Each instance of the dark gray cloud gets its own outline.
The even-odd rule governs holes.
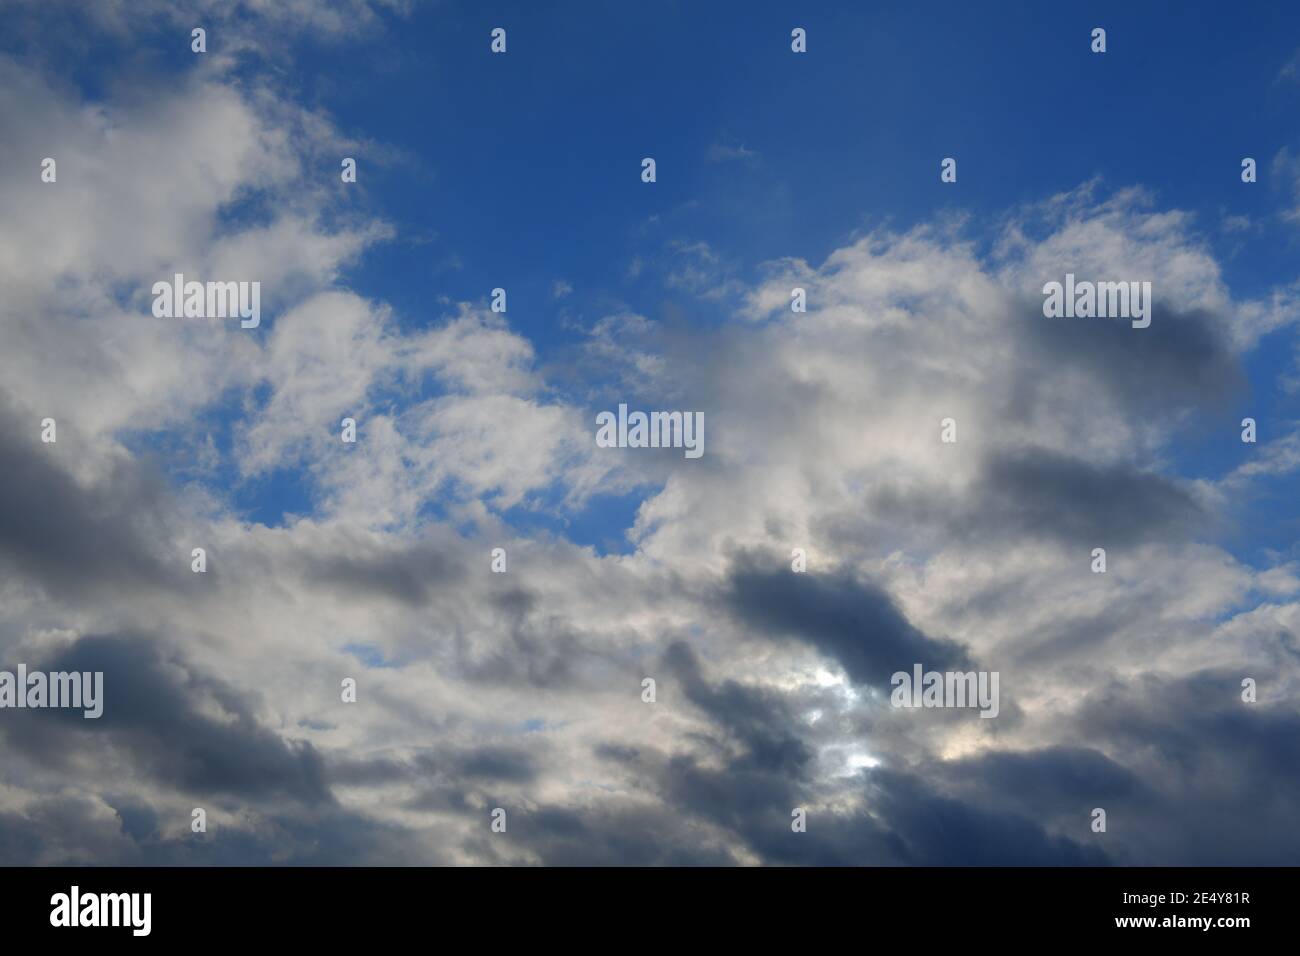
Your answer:
[[[394,600],[413,607],[427,606],[438,593],[453,587],[465,577],[463,564],[454,559],[445,543],[385,549],[366,548],[362,541],[340,541],[331,552],[311,552],[297,556],[301,562],[297,570],[311,585],[356,595],[362,599],[372,596]]]
[[[639,791],[654,793],[679,816],[682,828],[699,827],[713,838],[703,844],[701,863],[709,861],[720,846],[737,862],[750,859],[785,865],[969,865],[973,864],[1100,865],[1110,861],[1103,850],[1051,832],[1036,814],[1045,809],[1035,797],[1018,804],[987,800],[981,791],[963,794],[960,788],[935,789],[943,774],[881,769],[858,773],[833,785],[813,773],[813,747],[797,729],[795,697],[726,680],[710,682],[696,654],[680,642],[669,650],[665,663],[688,701],[715,725],[714,733],[701,736],[702,753],[668,753],[602,745],[596,755],[628,775]],[[615,822],[599,812],[568,821],[574,832],[603,846],[619,837],[602,831]],[[843,805],[846,795],[859,799],[861,811],[820,808],[830,796]],[[808,819],[806,832],[796,833],[791,829],[792,811],[803,807]],[[662,862],[661,856],[649,851],[627,857],[627,862]],[[1087,757],[1079,757],[1074,777],[1088,780]],[[1121,772],[1112,771],[1109,792],[1113,792]],[[565,841],[557,849],[557,859],[563,857],[570,848]]]
[[[22,412],[7,393],[0,391],[0,514],[0,564],[9,575],[22,575],[59,600],[97,593],[107,588],[148,589],[185,586],[182,570],[188,574],[188,552],[177,554],[174,561],[164,562],[160,557],[172,536],[162,509],[171,496],[159,474],[134,462],[117,462],[102,480],[86,488],[70,476],[72,460],[79,454],[76,435],[64,425],[55,444],[40,442],[41,416]]]
[[[71,647],[43,661],[27,661],[31,670],[103,672],[103,714],[97,719],[86,719],[79,710],[7,710],[0,721],[0,732],[9,748],[35,762],[57,764],[107,747],[127,760],[134,772],[165,788],[202,796],[232,795],[252,800],[289,799],[309,806],[333,804],[322,757],[309,742],[286,740],[258,724],[249,693],[201,672],[175,654],[164,651],[158,641],[132,634],[81,637]]]
[[[712,685],[702,674],[698,660],[686,644],[678,642],[670,646],[665,656],[665,664],[682,688],[685,699],[698,708],[745,748],[744,754],[736,762],[736,766],[747,766],[763,771],[799,776],[812,758],[809,750],[789,729],[793,716],[788,700],[775,692],[746,686],[731,680]]]
[[[869,792],[892,835],[898,839],[898,862],[917,865],[987,865],[1060,866],[1104,865],[1111,861],[1102,848],[1048,832],[1036,817],[1015,813],[1004,807],[978,806],[935,791],[931,783],[916,775],[898,775],[885,770],[872,776]],[[1087,832],[1085,810],[1079,830],[1081,835]]]
[[[476,647],[463,637],[456,640],[454,665],[461,676],[473,683],[555,690],[590,684],[594,670],[608,675],[609,654],[596,642],[589,641],[584,633],[565,616],[546,613],[537,594],[510,583],[485,597],[496,622],[494,642]]]
[[[1202,671],[1182,677],[1145,676],[1128,681],[1115,681],[1089,695],[1074,725],[1142,782],[1142,787],[1114,796],[1108,809],[1111,831],[1131,862],[1160,861],[1167,865],[1292,865],[1300,856],[1300,836],[1293,824],[1295,806],[1300,805],[1300,716],[1287,700],[1269,699],[1279,686],[1272,674],[1255,673],[1260,683],[1259,703],[1241,701],[1241,679],[1251,673],[1234,671]]]
[[[1009,536],[1049,536],[1071,543],[1088,542],[1124,544],[1181,537],[1206,527],[1207,516],[1186,489],[1166,477],[1121,465],[1098,465],[1043,449],[1019,449],[989,456],[964,522],[984,534],[999,529]]]
[[[910,670],[915,663],[938,669],[965,667],[969,661],[965,650],[958,642],[928,637],[909,623],[886,592],[844,571],[825,573],[793,573],[789,568],[764,565],[755,555],[743,554],[735,558],[719,600],[740,624],[768,637],[790,637],[806,642],[839,661],[854,682],[888,688],[891,673]]]
[[[1013,344],[1020,346],[1014,399],[1005,410],[1009,422],[1033,416],[1039,397],[1054,388],[1055,371],[1065,367],[1095,383],[1098,393],[1150,414],[1186,408],[1214,411],[1243,394],[1247,381],[1240,358],[1225,335],[1229,324],[1225,317],[1202,310],[1179,311],[1163,303],[1158,289],[1154,291],[1150,327],[1134,330],[1128,321],[1107,319],[1048,319],[1043,316],[1041,298],[1014,315]]]
[[[689,817],[701,817],[732,833],[737,844],[763,862],[798,865],[1101,865],[1111,861],[1103,849],[1050,831],[1036,815],[1011,805],[981,804],[936,789],[933,781],[915,773],[878,769],[858,774],[851,783],[864,808],[858,812],[818,808],[818,798],[837,795],[835,790],[756,769],[739,759],[719,769],[686,756],[667,761],[657,781],[665,798]],[[807,815],[807,832],[792,832],[792,810],[803,807]],[[1079,828],[1080,838],[1087,832],[1086,810]]]
[[[503,804],[517,807],[529,802],[542,765],[548,754],[545,741],[537,740],[532,745],[499,743],[468,747],[441,746],[419,753],[405,768],[417,792],[406,804],[413,809],[450,812],[465,817],[482,815],[478,807],[483,800],[494,806]]]
[[[1175,541],[1210,535],[1216,530],[1216,518],[1205,510],[1187,486],[1155,472],[1142,470],[1130,464],[1098,464],[1045,448],[1023,447],[992,450],[985,454],[977,480],[959,496],[944,487],[884,484],[870,497],[870,511],[889,525],[943,538],[935,544],[959,542],[969,545],[992,540],[999,542],[1029,539],[1052,540],[1089,552],[1092,547]],[[845,542],[866,537],[870,532],[850,515],[832,534]]]
[[[106,815],[104,806],[84,797],[58,796],[33,805],[24,813],[0,812],[0,860],[6,865],[139,866],[250,866],[437,865],[447,863],[445,857],[412,844],[409,833],[336,808],[260,817],[254,825],[227,826],[209,817],[207,833],[190,833],[188,812],[171,822],[170,830],[184,829],[185,837],[163,836],[164,819],[153,807],[126,800]]]
[[[543,807],[518,811],[509,816],[511,841],[537,857],[543,864],[553,866],[731,866],[739,861],[726,841],[706,832],[673,809],[644,801],[616,797],[587,808]],[[493,858],[498,856],[492,839],[487,837],[470,842],[469,848]]]

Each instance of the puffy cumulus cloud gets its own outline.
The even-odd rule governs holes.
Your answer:
[[[688,361],[678,367],[695,382],[709,422],[709,461],[689,485],[674,483],[641,510],[636,534],[647,554],[687,555],[716,572],[730,543],[768,542],[776,529],[789,545],[824,549],[832,563],[859,541],[880,561],[901,546],[913,552],[1049,537],[1083,546],[1209,533],[1215,526],[1217,487],[1170,473],[1165,466],[1179,439],[1208,424],[1229,433],[1228,404],[1244,394],[1243,344],[1226,330],[1260,303],[1232,301],[1210,256],[1182,215],[1150,210],[1146,196],[1130,190],[1096,203],[1089,186],[1008,221],[995,234],[997,254],[984,260],[958,230],[923,226],[904,234],[874,233],[832,254],[818,269],[797,261],[774,263],[769,278],[748,297],[751,327],[722,329],[699,352],[726,356],[726,362]],[[1100,320],[1045,320],[1040,287],[1069,270],[1081,274],[1150,276],[1155,292],[1155,320],[1147,330]],[[807,289],[808,314],[790,312],[790,289]],[[958,442],[940,443],[940,422],[952,418]],[[1286,458],[1267,447],[1261,451],[1284,465]]]
[[[387,527],[419,524],[423,510],[438,497],[458,503],[477,500],[497,512],[521,505],[532,506],[546,490],[559,486],[567,503],[577,506],[596,493],[637,483],[618,462],[600,457],[583,411],[551,395],[549,386],[535,369],[532,346],[495,315],[461,305],[456,315],[423,331],[403,332],[395,328],[387,309],[349,293],[334,291],[312,296],[279,318],[251,376],[269,395],[240,423],[237,456],[244,477],[297,465],[313,476],[324,510],[343,521]],[[341,442],[343,418],[352,418],[364,439],[351,446]]]
[[[623,308],[604,318],[560,361],[543,356],[503,318],[463,304],[446,314],[404,316],[346,286],[347,265],[393,231],[304,174],[340,140],[327,121],[207,66],[145,100],[128,86],[97,103],[5,58],[0,99],[19,133],[0,144],[6,169],[59,157],[57,189],[0,183],[4,350],[0,358],[0,661],[105,672],[106,706],[99,722],[48,710],[0,716],[0,855],[20,863],[1232,863],[1293,859],[1299,601],[1294,563],[1248,566],[1223,547],[1241,491],[1296,468],[1293,434],[1264,440],[1256,461],[1217,478],[1172,467],[1178,435],[1223,424],[1260,331],[1295,320],[1288,291],[1246,303],[1233,297],[1193,222],[1132,189],[1105,195],[1095,183],[1010,215],[989,234],[952,222],[857,237],[819,263],[776,261],[751,285],[710,246],[677,244],[671,284],[735,313],[704,328]],[[266,318],[260,330],[151,318],[147,287],[176,271],[264,282]],[[647,405],[705,412],[705,457],[595,448],[593,412],[637,395]],[[1152,281],[1156,304],[1151,327],[1041,316],[1041,284],[1069,272]],[[889,675],[912,665],[1000,671],[1000,714],[891,708]],[[553,531],[522,531],[518,510],[567,518],[603,493],[642,490],[627,554],[602,555]],[[227,487],[286,473],[306,484],[310,507],[273,527],[245,520]],[[1108,809],[1108,835],[1088,830],[1091,807]],[[38,441],[44,415],[60,420],[57,444]],[[487,830],[492,808],[508,810],[507,835]],[[1241,703],[1241,678],[1258,680],[1260,703]],[[342,417],[358,419],[358,443],[338,440]],[[194,806],[208,809],[209,833],[189,831]],[[789,312],[792,287],[807,289],[808,313]],[[208,573],[189,571],[191,548],[206,548]],[[1107,574],[1090,572],[1095,547],[1108,549]],[[795,807],[809,813],[808,833],[790,832]],[[791,571],[792,549],[807,550],[808,572]],[[507,551],[508,573],[490,571],[495,547]],[[957,443],[940,442],[942,419],[956,421]],[[357,680],[357,702],[341,701],[343,679]]]
[[[0,57],[5,78],[2,110],[19,133],[0,147],[0,157],[11,168],[37,170],[46,155],[57,161],[58,182],[31,190],[35,177],[8,177],[0,190],[11,216],[0,242],[0,273],[8,291],[0,313],[15,343],[0,359],[4,380],[29,414],[70,423],[81,435],[83,470],[111,454],[124,429],[156,429],[190,421],[229,390],[248,387],[264,358],[254,339],[210,322],[158,321],[151,316],[152,285],[179,272],[192,279],[259,281],[268,295],[261,301],[268,323],[294,300],[335,281],[342,266],[387,232],[382,223],[332,210],[325,192],[302,182],[303,160],[330,142],[326,131],[285,120],[290,110],[264,94],[243,93],[201,72],[168,89],[125,87],[95,105],[7,57]]]

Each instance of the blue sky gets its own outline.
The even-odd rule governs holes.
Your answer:
[[[492,287],[508,289],[510,326],[531,342],[541,363],[562,363],[600,315],[623,310],[705,326],[724,323],[737,303],[666,283],[676,248],[705,242],[726,275],[754,283],[765,261],[797,256],[815,265],[863,232],[967,216],[964,235],[986,251],[993,229],[1010,211],[1099,177],[1103,190],[1144,185],[1161,209],[1189,210],[1235,296],[1263,296],[1291,275],[1300,245],[1296,227],[1275,214],[1297,197],[1294,177],[1273,163],[1281,150],[1300,148],[1289,121],[1300,102],[1300,82],[1288,74],[1300,12],[1269,4],[1232,16],[1214,4],[1098,3],[1083,11],[1056,4],[810,4],[796,14],[782,4],[668,4],[424,4],[402,14],[379,11],[387,31],[379,44],[308,32],[288,35],[273,80],[283,96],[329,116],[350,136],[375,145],[356,149],[361,181],[343,201],[387,220],[397,231],[346,268],[345,285],[391,306],[403,328],[426,327],[441,321],[429,302],[485,302]],[[1278,386],[1294,370],[1294,329],[1284,327],[1244,357],[1249,386],[1215,423],[1191,420],[1171,453],[1173,468],[1186,478],[1220,477],[1250,454],[1225,425],[1249,414],[1266,424],[1300,418],[1296,392]],[[522,527],[550,529],[605,552],[630,549],[624,534],[653,485],[597,497],[565,515],[550,494],[505,516]],[[85,96],[100,101],[125,77],[194,70],[189,49],[123,48],[110,38],[75,33],[59,42],[90,47],[72,66]],[[312,480],[293,469],[239,482],[228,459],[214,480],[249,519],[273,525],[314,508]],[[1286,548],[1299,527],[1283,486],[1252,500],[1251,534],[1226,539],[1243,559],[1259,548]],[[233,232],[263,213],[255,193],[222,210]],[[232,404],[213,416],[217,444],[229,446]],[[491,56],[486,38],[496,25],[508,29],[508,55]],[[810,54],[793,56],[788,33],[795,24],[808,30]],[[1242,156],[1258,160],[1260,182],[1246,187],[1239,176]],[[642,156],[656,158],[659,182],[649,187],[638,179]],[[938,161],[958,158],[958,184],[939,183]],[[1092,54],[1088,38],[1095,25],[1107,29],[1107,54]],[[333,156],[316,157],[322,179],[337,179]],[[1231,16],[1232,42],[1205,26]],[[141,433],[139,448],[167,440]],[[418,396],[393,393],[397,407]]]
[[[887,4],[794,17],[782,4],[758,3],[739,14],[725,5],[579,5],[581,29],[546,5],[528,4],[450,16],[435,7],[416,14],[395,44],[345,72],[331,55],[314,75],[309,58],[295,77],[308,101],[328,106],[344,127],[407,150],[425,175],[369,172],[366,187],[384,210],[418,234],[432,223],[456,223],[431,250],[410,250],[375,282],[396,278],[424,294],[471,298],[507,278],[540,314],[555,276],[566,276],[588,296],[624,300],[657,292],[624,281],[628,261],[660,236],[704,238],[746,269],[766,259],[795,255],[817,262],[862,226],[885,222],[904,227],[954,207],[987,218],[1100,175],[1113,185],[1150,184],[1164,204],[1205,214],[1259,215],[1276,201],[1277,184],[1264,175],[1259,190],[1242,190],[1238,174],[1243,154],[1267,160],[1289,142],[1286,124],[1300,91],[1278,79],[1277,64],[1289,60],[1296,18],[1283,10],[1249,19],[1241,44],[1228,50],[1188,4],[1099,5],[1086,15],[1043,4],[1000,5],[995,8]],[[1268,282],[1287,254],[1269,256],[1277,237],[1248,246],[1228,277],[1235,283]],[[510,53],[495,58],[473,41],[497,24],[509,25]],[[709,163],[714,144],[753,150],[753,162]],[[1079,38],[1103,22],[1110,34],[1108,54],[1096,57]],[[960,158],[957,189],[941,189],[936,166],[944,155]],[[654,189],[643,189],[636,175],[642,155],[655,155],[661,173]],[[791,55],[788,29],[795,21],[809,29],[810,55]],[[554,325],[529,311],[516,322],[545,344]],[[464,266],[454,274],[434,274],[430,266],[455,256]],[[650,216],[659,216],[656,232],[641,233]]]
[[[1235,294],[1261,295],[1290,269],[1299,247],[1295,227],[1268,214],[1292,198],[1293,182],[1269,168],[1279,149],[1295,145],[1288,119],[1300,104],[1300,83],[1281,77],[1300,16],[1282,5],[1243,15],[1232,45],[1205,25],[1223,14],[1211,4],[1099,4],[1082,13],[1056,4],[815,6],[795,16],[783,5],[591,4],[557,7],[535,4],[420,7],[374,48],[305,39],[283,85],[304,103],[325,110],[350,134],[383,145],[382,159],[361,151],[358,200],[398,227],[396,240],[373,247],[346,277],[350,287],[391,304],[403,324],[433,323],[428,301],[484,301],[494,286],[508,289],[511,326],[531,341],[542,360],[576,341],[599,315],[624,308],[657,317],[675,307],[693,323],[720,323],[731,304],[664,287],[668,244],[706,242],[734,275],[753,281],[762,262],[792,255],[816,264],[861,231],[883,226],[900,231],[954,213],[970,216],[968,234],[978,244],[1006,211],[1101,176],[1105,189],[1144,184],[1162,207],[1193,211]],[[641,494],[620,494],[573,515],[515,512],[513,520],[551,526],[586,544],[621,549]],[[1239,409],[1264,421],[1297,417],[1296,397],[1274,387],[1293,360],[1289,330],[1270,336],[1248,360],[1252,388]],[[1179,446],[1178,466],[1187,477],[1218,476],[1249,452],[1195,423]],[[258,521],[307,508],[311,491],[289,472],[239,489],[237,500]],[[1295,532],[1286,499],[1264,501],[1265,526]],[[508,29],[508,55],[492,56],[484,38],[498,24]],[[808,29],[810,54],[795,57],[788,47],[793,24]],[[958,184],[940,184],[937,162],[948,155],[959,159]],[[1242,185],[1239,161],[1249,154],[1260,163],[1260,182]],[[656,158],[659,182],[648,187],[638,179],[642,156]],[[1087,38],[1098,24],[1108,30],[1108,52],[1094,56]],[[1255,225],[1244,232],[1224,230],[1224,218],[1245,216]],[[1233,547],[1286,546],[1268,535]],[[557,300],[557,281],[576,290]]]

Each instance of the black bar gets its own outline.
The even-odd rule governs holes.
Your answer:
[[[462,933],[493,947],[513,938],[536,947],[559,941],[584,941],[595,946],[683,943],[708,937],[731,944],[748,937],[760,945],[786,933],[812,942],[832,932],[863,940],[911,938],[922,952],[933,942],[997,943],[1131,937],[1137,945],[1198,939],[1228,945],[1285,932],[1293,916],[1294,868],[1031,869],[1027,868],[715,869],[137,868],[0,869],[6,941],[37,937],[53,942],[75,932],[81,945],[109,941],[214,944],[282,941],[295,944],[420,940],[448,946]],[[149,934],[136,936],[126,909],[118,926],[51,926],[55,894],[70,896],[74,885],[84,908],[87,894],[149,893]],[[1120,919],[1154,920],[1154,926],[1117,925]],[[1209,918],[1212,926],[1188,925]]]

